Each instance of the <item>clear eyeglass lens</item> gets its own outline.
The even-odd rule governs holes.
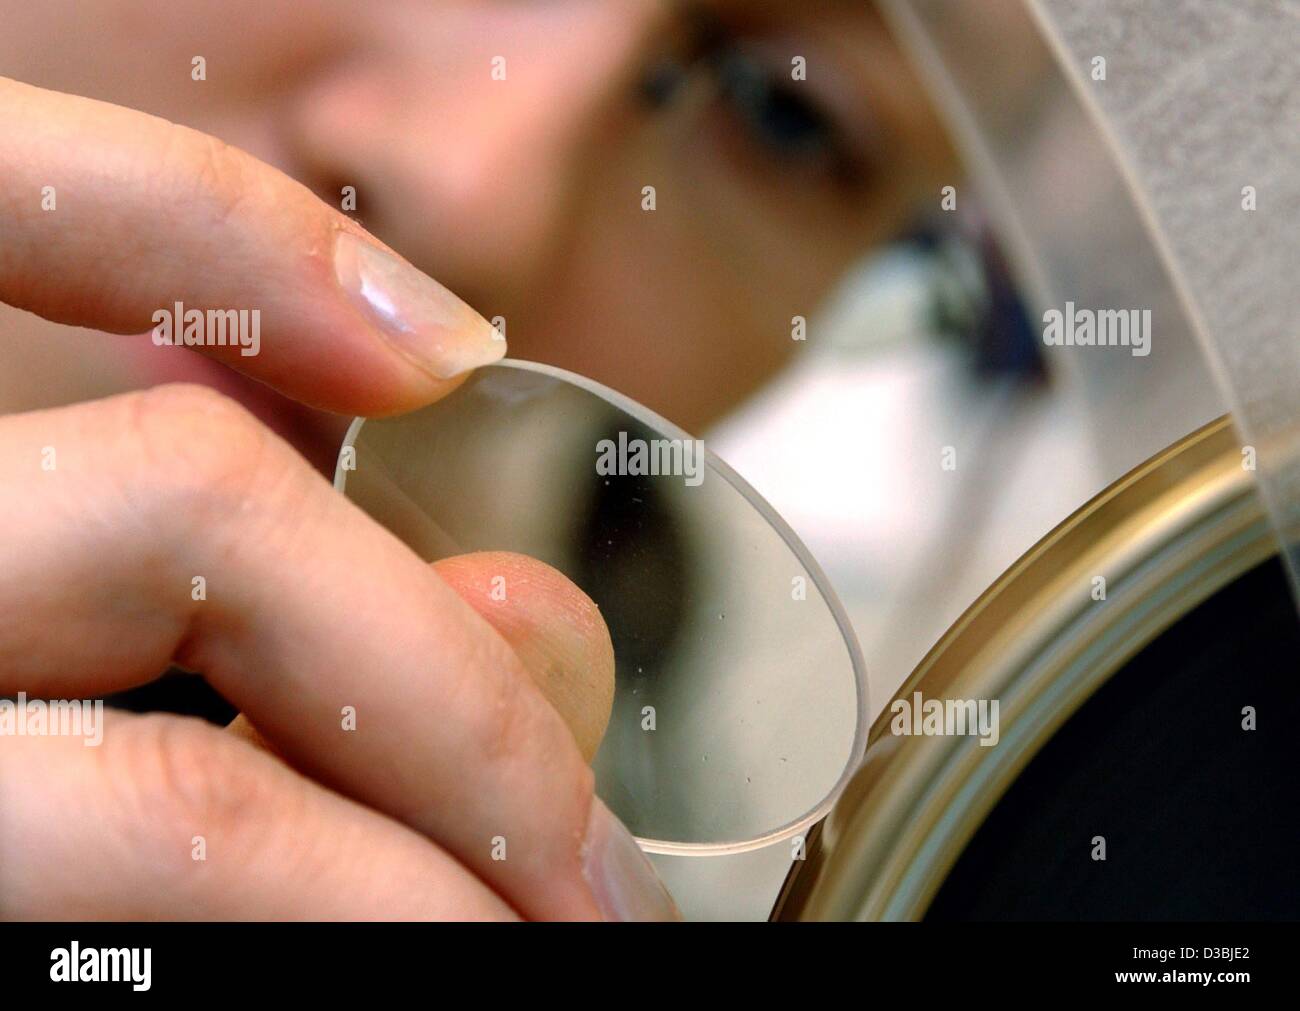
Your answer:
[[[598,793],[648,849],[669,852],[734,852],[795,835],[823,814],[862,754],[866,725],[865,678],[856,645],[826,580],[782,520],[729,469],[668,423],[628,400],[585,379],[532,363],[508,361],[479,370],[442,402],[400,418],[355,421],[340,457],[336,486],[428,561],[485,549],[526,553],[559,569],[597,602],[613,637],[617,685],[610,725],[594,762]]]

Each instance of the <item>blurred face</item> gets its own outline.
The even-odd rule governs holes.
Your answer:
[[[550,362],[606,382],[689,428],[699,428],[769,377],[801,345],[791,340],[791,317],[809,315],[849,263],[905,225],[919,196],[946,182],[952,155],[913,75],[866,0],[681,5],[655,0],[385,0],[378,2],[275,0],[0,0],[0,75],[134,107],[213,134],[284,170],[339,207],[345,186],[356,188],[356,219],[491,318],[503,317],[512,356]],[[153,381],[144,345],[125,356],[114,337],[52,351],[48,325],[8,310],[0,319],[11,352],[31,359],[23,390],[0,391],[11,398],[32,397],[32,371],[49,379],[47,400],[71,399],[78,370],[96,387]],[[190,79],[195,55],[206,60],[206,81]]]

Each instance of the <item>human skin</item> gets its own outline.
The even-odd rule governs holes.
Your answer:
[[[636,88],[648,68],[685,47],[683,5],[656,0],[550,0],[546,3],[446,0],[385,0],[359,9],[347,0],[236,0],[221,4],[145,0],[0,0],[0,76],[139,109],[209,133],[288,173],[337,208],[343,185],[357,188],[356,220],[486,316],[503,318],[513,355],[571,369],[612,386],[697,433],[764,382],[798,352],[818,343],[791,341],[791,317],[811,315],[846,267],[899,229],[955,175],[951,151],[920,85],[869,3],[846,0],[702,4],[731,43],[791,95],[807,128],[796,143],[723,99],[706,71],[692,71],[670,101],[651,108]],[[0,370],[0,406],[13,410],[67,402],[174,378],[219,383],[326,468],[337,446],[340,422],[297,409],[194,359],[127,340],[99,341],[8,313],[0,316],[7,370]],[[842,152],[854,169],[833,172],[826,151]],[[790,81],[792,56],[806,60],[807,81]],[[206,59],[207,80],[189,79],[194,55]],[[506,56],[506,81],[490,78],[494,55]],[[656,210],[642,211],[642,188],[656,186]]]
[[[909,73],[868,8],[858,4],[716,5],[715,14],[779,76],[796,51],[857,175],[828,172],[825,145],[794,154],[762,139],[701,81],[690,76],[668,107],[649,109],[636,95],[641,74],[682,35],[671,7],[646,0],[372,4],[362,19],[351,3],[2,3],[0,74],[37,86],[0,82],[0,303],[0,402],[8,411],[66,406],[0,419],[11,562],[0,580],[0,602],[30,618],[0,637],[0,691],[89,697],[147,681],[171,661],[201,669],[242,711],[266,749],[186,720],[115,714],[102,750],[41,738],[2,741],[0,915],[71,917],[664,917],[674,912],[633,842],[592,796],[589,756],[612,675],[607,632],[582,592],[535,561],[471,557],[430,569],[340,498],[308,467],[327,468],[347,415],[399,413],[446,395],[469,369],[505,353],[481,316],[504,317],[513,353],[574,369],[615,386],[688,427],[699,428],[761,384],[793,353],[789,318],[811,313],[844,266],[898,228],[947,163],[946,146]],[[175,302],[264,309],[263,353],[254,359],[154,346],[146,334],[152,310]],[[358,257],[390,257],[394,249],[442,284],[391,268],[417,325],[396,331],[355,297]],[[505,565],[542,592],[521,595],[518,612],[485,610],[475,594]],[[338,708],[360,698],[359,730],[339,746]],[[201,383],[223,395],[192,386],[85,401],[174,379]],[[203,571],[213,583],[212,607],[194,606],[189,581]],[[196,834],[227,856],[195,865],[188,847]],[[358,189],[352,221],[335,209],[344,185]],[[503,51],[508,78],[493,82],[488,64]],[[45,185],[59,191],[57,212],[39,206]],[[487,858],[494,838],[507,839],[508,860]],[[193,56],[206,58],[207,80],[190,79]],[[643,186],[656,186],[656,210],[641,210]],[[203,132],[199,135],[126,110],[135,108]],[[47,474],[39,463],[51,445],[61,463]],[[232,810],[227,782],[249,798]]]
[[[71,736],[0,736],[0,916],[68,919],[149,917],[666,918],[676,911],[632,837],[595,797],[588,763],[612,693],[613,649],[595,606],[562,575],[522,556],[472,555],[430,567],[333,489],[304,459],[233,400],[204,386],[171,384],[96,401],[0,418],[0,505],[7,519],[0,607],[24,618],[0,629],[0,695],[93,698],[152,680],[169,662],[202,672],[256,729],[270,751],[192,719],[112,713],[96,749]],[[505,350],[488,322],[289,178],[208,136],[124,109],[0,80],[0,134],[17,139],[0,153],[0,299],[45,318],[129,333],[159,304],[219,305],[250,297],[278,322],[256,357],[218,346],[204,351],[285,393],[333,410],[387,413],[434,401]],[[521,590],[503,610],[485,611],[474,597],[498,574]],[[63,207],[51,214],[29,198],[57,178]],[[145,228],[158,215],[170,226],[163,242]]]

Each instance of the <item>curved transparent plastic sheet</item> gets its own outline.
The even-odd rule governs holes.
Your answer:
[[[825,814],[863,755],[867,725],[866,679],[862,659],[843,611],[814,561],[781,519],[730,469],[675,427],[626,398],[581,377],[530,362],[506,361],[479,370],[448,398],[418,412],[392,419],[355,420],[341,450],[336,486],[427,560],[480,550],[513,550],[543,560],[566,574],[598,603],[614,640],[617,666],[614,709],[596,761],[597,792],[651,852],[705,854],[740,852],[796,835]],[[635,474],[640,446],[660,460],[659,474]]]
[[[1135,0],[1040,0],[1039,9],[1049,34],[1099,118],[1140,201],[1143,218],[1186,306],[1218,381],[1231,402],[1235,426],[1252,454],[1258,487],[1280,541],[1296,602],[1300,605],[1300,288],[1294,280],[1300,253],[1300,8],[1288,0],[1264,0],[1239,7],[1211,0],[1180,0],[1156,16]],[[1087,89],[1077,73],[1097,52],[1108,52],[1127,71],[1108,80],[1105,88]],[[1188,52],[1195,52],[1196,73],[1189,73]]]
[[[1291,0],[1263,0],[1241,6],[1210,0],[986,0],[882,0],[892,25],[924,71],[989,205],[1029,299],[1040,309],[1072,300],[1083,306],[1152,310],[1151,356],[1137,361],[1123,355],[1060,355],[1057,362],[1082,385],[1114,478],[1229,406],[1286,560],[1296,601],[1300,602],[1300,292],[1293,277],[1300,253],[1296,216],[1300,203],[1300,60],[1300,10]],[[1113,438],[1140,402],[1142,425]],[[1105,80],[1092,77],[1099,57],[1108,61]]]

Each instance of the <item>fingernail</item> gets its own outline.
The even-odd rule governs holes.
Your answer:
[[[336,279],[352,300],[395,347],[440,379],[449,379],[474,368],[495,362],[505,355],[506,345],[496,328],[446,288],[399,257],[348,232],[337,233],[334,255]]]
[[[599,799],[594,799],[584,846],[584,873],[604,918],[609,921],[651,921],[678,920],[682,918],[673,900],[633,836]]]

